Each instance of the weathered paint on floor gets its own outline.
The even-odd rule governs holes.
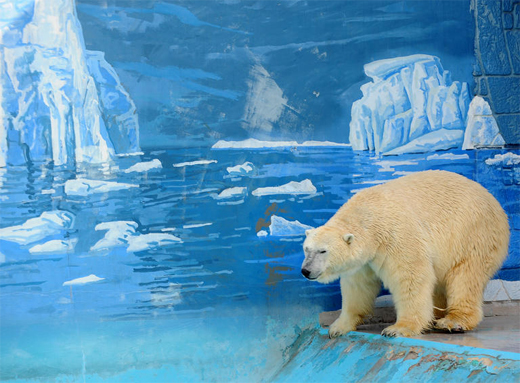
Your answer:
[[[303,329],[293,344],[286,351],[286,362],[275,376],[268,379],[278,382],[407,382],[452,382],[457,381],[486,382],[520,382],[520,354],[413,339],[401,338],[385,338],[380,335],[354,332],[337,339],[329,340],[326,329]]]

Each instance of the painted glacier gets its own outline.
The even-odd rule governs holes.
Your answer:
[[[444,70],[438,57],[419,54],[410,56],[375,61],[364,66],[364,72],[373,80],[361,87],[363,97],[353,103],[349,137],[353,150],[369,150],[385,154],[398,154],[448,149],[462,146],[470,98],[467,83],[452,81],[449,71]]]
[[[0,167],[35,162],[52,160],[56,166],[79,162],[100,163],[108,161],[117,153],[129,153],[139,151],[138,121],[134,103],[120,82],[117,73],[105,59],[103,53],[86,50],[81,27],[77,18],[73,0],[24,0],[15,2],[1,2],[0,71]]]

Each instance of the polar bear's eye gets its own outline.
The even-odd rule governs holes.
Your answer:
[[[323,254],[327,252],[326,250],[322,250],[318,252],[321,254]]]

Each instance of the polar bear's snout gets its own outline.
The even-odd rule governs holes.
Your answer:
[[[315,279],[310,276],[311,275],[311,271],[307,269],[302,267],[301,272],[304,277],[310,280]]]
[[[301,272],[304,277],[310,280],[314,280],[318,279],[320,275],[324,272],[326,263],[326,255],[327,255],[325,250],[318,251],[314,251],[306,246],[304,249],[305,259],[302,265]]]

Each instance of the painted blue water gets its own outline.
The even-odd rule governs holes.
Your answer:
[[[345,148],[297,148],[273,150],[211,150],[207,149],[155,150],[138,157],[119,158],[111,167],[87,167],[74,170],[54,169],[50,164],[0,169],[0,228],[18,225],[47,211],[64,210],[76,215],[74,226],[60,235],[67,239],[78,239],[75,249],[62,254],[31,255],[29,247],[0,240],[0,379],[76,380],[95,381],[113,376],[124,371],[165,368],[181,380],[222,379],[237,381],[265,377],[279,365],[300,326],[316,324],[318,312],[340,308],[340,297],[338,285],[321,285],[308,282],[300,274],[302,236],[281,237],[257,236],[258,231],[267,230],[272,214],[312,226],[322,225],[357,190],[412,172],[428,169],[443,169],[460,173],[483,184],[497,197],[509,215],[513,234],[510,255],[499,275],[502,279],[519,280],[520,174],[518,167],[488,165],[483,161],[505,151],[454,151],[383,158]],[[127,252],[127,243],[98,253],[90,250],[106,233],[95,229],[100,222],[132,221],[137,223],[137,234],[170,233],[183,241],[162,246],[151,244],[143,251]],[[76,177],[139,185],[125,190],[81,196],[66,195],[64,188],[65,182]],[[309,179],[318,191],[314,194],[255,196],[251,193],[260,187],[277,186]],[[124,173],[129,166],[154,159],[161,160],[162,168],[140,173]],[[243,176],[230,176],[225,168],[248,162],[255,164],[256,172]],[[247,195],[224,200],[215,197],[230,187],[247,187]],[[93,274],[102,279],[96,282],[70,286],[63,283]],[[199,160],[217,161],[204,164],[176,167],[172,165]]]

